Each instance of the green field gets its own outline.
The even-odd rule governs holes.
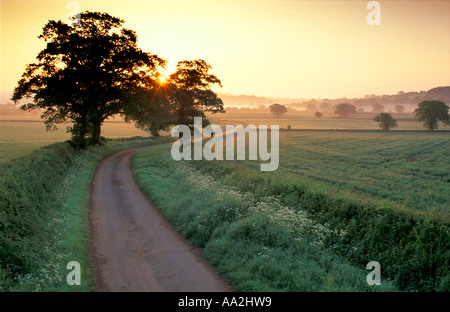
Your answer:
[[[204,248],[208,259],[230,282],[236,289],[243,291],[364,291],[376,290],[431,291],[450,289],[450,236],[449,203],[450,164],[449,153],[450,136],[448,132],[403,131],[384,133],[380,131],[281,131],[280,136],[280,166],[275,172],[260,172],[258,161],[172,161],[167,147],[140,152],[133,161],[133,169],[140,186],[183,235],[196,245]],[[368,288],[365,282],[365,265],[374,260],[380,263],[383,273],[382,287]]]
[[[285,179],[294,179],[310,185],[325,188],[332,192],[349,193],[353,196],[365,197],[378,200],[393,201],[405,207],[448,214],[450,209],[450,132],[432,133],[422,131],[394,132],[386,133],[375,131],[280,131],[280,164],[278,170],[268,175],[281,176]],[[258,171],[259,166],[256,162],[245,161],[245,165]]]
[[[203,247],[207,258],[238,291],[450,291],[450,223],[449,219],[450,187],[450,131],[424,132],[420,123],[409,119],[410,128],[387,132],[375,131],[377,125],[369,119],[350,120],[326,116],[318,122],[315,118],[296,116],[278,120],[265,116],[240,114],[233,122],[224,115],[215,116],[212,122],[222,124],[290,124],[292,129],[300,129],[310,121],[310,130],[280,130],[280,163],[277,171],[260,173],[258,161],[173,161],[169,153],[170,145],[157,147],[137,153],[132,166],[139,184],[149,197],[184,236],[197,246]],[[53,240],[61,237],[60,229],[65,229],[68,222],[73,223],[71,235],[61,240],[65,250],[79,244],[80,255],[88,261],[86,228],[78,238],[76,230],[85,225],[89,180],[99,159],[115,150],[142,144],[147,141],[117,142],[79,152],[73,151],[67,143],[29,154],[41,146],[70,139],[63,126],[58,132],[46,132],[42,122],[0,122],[0,162],[5,163],[2,176],[2,208],[6,213],[0,215],[10,238],[1,251],[0,289],[35,290],[66,290],[63,282],[55,277],[64,267],[56,268],[53,258],[63,256],[62,251],[44,246],[56,246]],[[106,137],[149,136],[130,125],[122,123],[104,123],[102,135]],[[366,263],[380,261],[382,272],[382,286],[368,286],[366,282]],[[81,209],[74,222],[68,209]],[[83,290],[93,290],[92,280]],[[26,155],[22,159],[9,160]]]
[[[229,124],[256,125],[265,125],[278,124],[282,130],[289,126],[293,129],[355,129],[374,130],[378,129],[377,123],[373,121],[374,114],[369,113],[359,114],[353,118],[339,118],[330,113],[324,113],[324,117],[318,118],[307,112],[289,112],[279,118],[277,118],[268,112],[254,111],[234,111],[223,114],[206,114],[211,122],[221,125]],[[66,132],[66,125],[60,125],[57,131],[46,131],[44,123],[38,116],[15,115],[0,116],[0,163],[15,158],[28,154],[40,147],[70,139],[70,134]],[[123,122],[119,118],[106,121],[102,127],[102,136],[109,138],[124,138],[136,136],[148,137],[149,133],[136,129],[134,125]],[[414,130],[423,131],[422,123],[418,122],[409,114],[393,114],[398,121],[399,127],[392,130]],[[450,130],[450,127],[440,124],[440,130]]]
[[[349,192],[353,196],[365,197],[378,200],[392,201],[410,208],[437,212],[448,214],[450,205],[449,193],[450,189],[450,127],[440,123],[438,131],[430,132],[424,130],[421,122],[417,122],[411,114],[393,114],[400,125],[387,133],[378,130],[378,124],[373,121],[374,113],[357,114],[354,118],[339,118],[332,114],[326,114],[321,118],[312,117],[309,112],[289,112],[277,119],[268,112],[242,111],[232,111],[225,114],[208,115],[212,123],[218,124],[222,127],[227,124],[279,125],[281,130],[280,135],[280,164],[278,170],[269,174],[300,180],[312,186],[330,189],[334,192],[345,193]],[[242,162],[249,168],[259,170],[259,164],[254,162]],[[291,131],[283,131],[290,125]]]

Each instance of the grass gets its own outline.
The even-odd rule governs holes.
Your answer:
[[[239,291],[346,291],[391,290],[412,291],[450,291],[450,233],[448,213],[448,133],[408,132],[389,133],[373,132],[358,132],[294,131],[282,133],[280,140],[280,168],[272,173],[260,172],[258,162],[202,161],[174,162],[164,147],[139,152],[134,159],[132,166],[140,186],[182,234],[197,246],[204,247],[207,258]],[[365,282],[365,267],[369,261],[379,261],[382,269],[382,287],[370,288]]]
[[[44,123],[39,119],[28,117],[25,119],[14,116],[0,116],[0,163],[5,162],[12,159],[31,154],[31,152],[41,147],[51,144],[65,141],[70,139],[70,134],[65,131],[66,125],[60,125],[57,131],[46,131]],[[121,122],[114,122],[110,121],[103,124],[102,131],[102,135],[109,138],[122,138],[138,136],[148,136],[148,134],[135,128],[134,125]]]
[[[258,162],[199,161],[187,162],[173,162],[165,146],[160,146],[138,153],[133,161],[133,169],[141,187],[184,236],[197,246],[204,247],[207,258],[239,291],[425,291],[450,291],[450,236],[448,215],[449,151],[449,136],[447,132],[397,131],[386,133],[375,131],[281,131],[280,136],[280,168],[274,173],[260,173]],[[101,159],[114,151],[154,143],[152,139],[111,140],[106,146],[92,148],[84,152],[74,152],[67,143],[60,143],[32,152],[35,148],[50,143],[52,133],[45,133],[40,123],[0,122],[1,137],[0,170],[0,238],[0,291],[95,291],[91,273],[87,225],[88,187],[96,166]],[[368,120],[342,120],[326,115],[318,124],[315,118],[287,115],[277,120],[295,128],[310,124],[322,129],[331,127],[349,129],[363,122],[367,129],[377,128],[376,123]],[[364,265],[373,260],[379,261],[382,269],[382,286],[369,287],[365,281],[367,272]],[[69,287],[64,280],[68,272],[65,265],[72,260],[79,261],[82,269],[82,285]],[[256,122],[255,115],[242,116],[233,123],[272,124],[265,114]],[[421,128],[421,124],[410,120],[412,126]]]
[[[368,286],[365,282],[365,268],[352,266],[345,260],[335,255],[330,248],[324,247],[324,241],[341,234],[309,218],[308,214],[284,205],[273,196],[256,196],[249,192],[244,192],[225,184],[209,175],[198,171],[188,163],[172,161],[165,146],[137,153],[133,161],[132,166],[139,184],[150,198],[175,226],[179,232],[197,246],[204,247],[206,257],[228,280],[239,291],[356,291],[389,290],[396,289],[389,283],[384,283],[382,287],[375,289]]]
[[[280,164],[278,170],[268,175],[280,175],[286,178],[296,179],[319,188],[324,187],[335,193],[349,193],[353,196],[364,197],[381,201],[391,201],[409,208],[436,213],[448,214],[450,205],[449,187],[450,177],[450,133],[429,133],[424,131],[384,133],[380,131],[368,132],[302,131],[280,132]],[[258,168],[258,163],[246,161],[242,163],[253,170]]]
[[[0,291],[91,291],[95,290],[90,259],[89,228],[88,229],[89,186],[99,160],[116,151],[166,141],[171,138],[154,139],[150,138],[110,139],[106,145],[93,147],[85,151],[74,151],[68,143],[59,143],[39,149],[26,156],[5,163],[0,166],[0,178],[1,182],[0,233],[1,240],[0,251]],[[66,280],[69,270],[65,267],[69,261],[78,261],[81,266],[81,285],[68,286]]]

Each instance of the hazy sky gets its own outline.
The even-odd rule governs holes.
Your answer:
[[[78,0],[81,11],[102,11],[126,20],[125,26],[137,32],[140,47],[169,61],[167,75],[180,60],[202,58],[213,66],[212,72],[222,80],[223,88],[214,90],[223,93],[284,97],[319,98],[359,97],[368,94],[392,94],[401,91],[419,91],[450,84],[450,1],[379,1],[381,25],[368,25],[367,16],[371,11],[366,8],[369,1],[243,1],[239,0],[217,1],[171,1],[163,0],[107,1]],[[37,37],[49,19],[66,20],[70,10],[66,8],[69,1],[51,0],[1,0],[0,103],[7,103],[27,64],[35,61],[35,57],[44,48],[45,42]]]

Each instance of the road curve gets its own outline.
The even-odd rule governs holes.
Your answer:
[[[136,148],[115,153],[101,161],[98,166],[90,186],[90,208],[89,213],[91,252],[97,291],[114,291],[143,292],[147,291],[196,292],[232,291],[232,289],[224,280],[203,258],[202,251],[189,244],[173,227],[148,199],[139,187],[132,173],[130,163],[134,154],[144,148]]]

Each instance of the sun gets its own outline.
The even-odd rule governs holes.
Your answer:
[[[167,77],[163,75],[159,75],[158,78],[158,80],[160,84],[164,84],[166,82],[167,78]]]

